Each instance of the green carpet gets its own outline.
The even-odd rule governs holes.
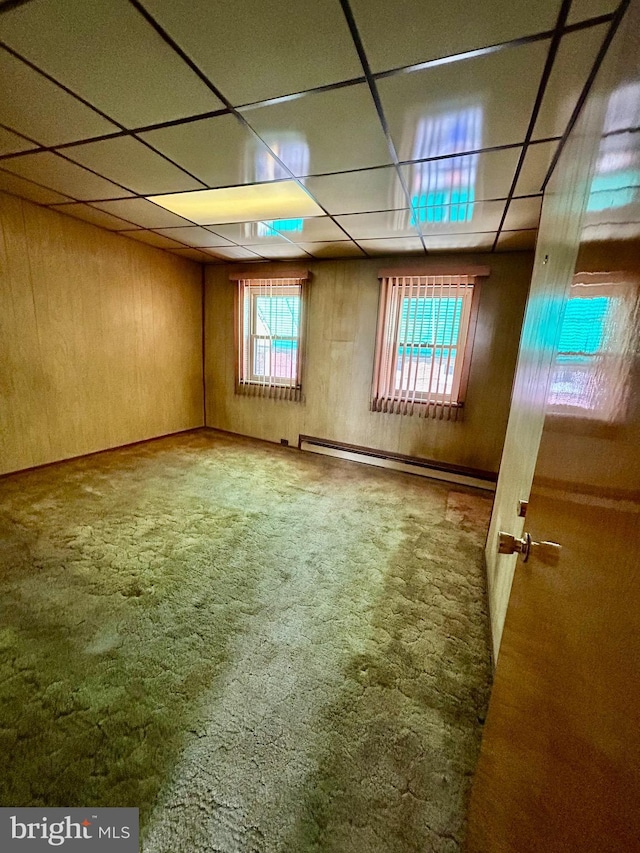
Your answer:
[[[369,853],[458,852],[463,838],[466,804],[488,697],[490,673],[486,604],[481,554],[491,501],[485,494],[401,474],[199,431],[0,479],[0,746],[3,759],[0,806],[139,806],[146,853]]]

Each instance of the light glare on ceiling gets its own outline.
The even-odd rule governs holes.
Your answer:
[[[311,216],[321,216],[324,212],[295,180],[274,182],[219,189],[212,189],[155,196],[150,196],[149,200],[167,209],[176,214],[201,225],[209,225],[264,220],[292,219]]]

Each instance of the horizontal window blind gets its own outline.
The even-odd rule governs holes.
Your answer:
[[[465,355],[471,317],[472,299],[475,277],[468,275],[403,275],[383,277],[381,294],[371,406],[373,411],[457,420],[463,402]]]
[[[236,389],[238,393],[296,401],[301,400],[301,379],[304,279],[296,277],[289,278],[239,279],[237,285],[237,348]]]

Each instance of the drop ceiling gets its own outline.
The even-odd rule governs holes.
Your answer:
[[[200,261],[359,257],[456,251],[513,251],[534,246],[543,190],[621,12],[615,0],[452,0],[441,4],[409,0],[193,0],[0,0],[0,189],[118,233]]]

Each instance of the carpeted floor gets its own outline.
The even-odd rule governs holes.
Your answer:
[[[464,832],[464,814],[489,691],[488,627],[481,553],[491,503],[486,494],[401,474],[199,431],[0,479],[0,785],[0,806],[140,806],[145,853],[423,853],[459,850]]]

